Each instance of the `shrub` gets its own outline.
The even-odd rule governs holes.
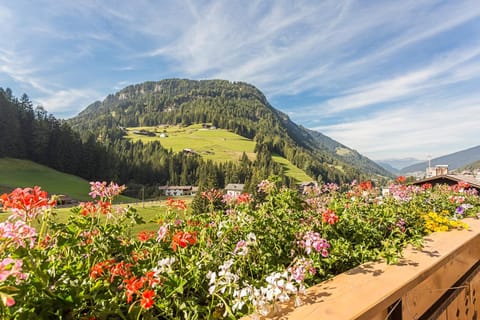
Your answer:
[[[277,185],[271,181],[263,181],[259,186],[260,201],[256,201],[250,194],[234,198],[224,196],[222,206],[213,205],[213,193],[216,201],[221,198],[217,191],[211,190],[205,194],[209,205],[206,213],[191,215],[182,200],[169,199],[167,212],[157,217],[158,231],[132,234],[132,226],[145,223],[133,208],[114,207],[111,200],[125,188],[112,183],[91,182],[91,202],[82,203],[73,209],[67,223],[58,223],[55,218],[54,197],[50,198],[39,187],[16,190],[0,197],[4,208],[11,211],[10,217],[0,225],[0,313],[3,319],[155,319],[236,318],[244,314],[265,315],[275,309],[275,304],[293,299],[297,305],[301,303],[305,288],[364,262],[382,258],[395,262],[408,242],[419,246],[424,235],[433,231],[468,227],[457,220],[464,216],[478,214],[479,198],[474,191],[465,187],[415,187],[402,184],[390,186],[389,195],[383,196],[368,182],[343,186],[328,184],[306,190],[303,194]]]

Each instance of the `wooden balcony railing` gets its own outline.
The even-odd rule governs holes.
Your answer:
[[[391,265],[382,262],[368,263],[364,264],[308,289],[302,306],[294,308],[292,304],[280,305],[276,313],[267,318],[299,320],[330,319],[363,319],[367,320],[388,319],[396,320],[415,319],[480,319],[480,219],[464,219],[471,229],[465,230],[434,233],[426,238],[422,249],[407,248],[399,263]]]

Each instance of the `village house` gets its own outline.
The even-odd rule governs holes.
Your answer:
[[[427,177],[423,179],[414,181],[416,182],[411,183],[414,185],[422,185],[428,183],[434,185],[440,184],[455,185],[461,182],[465,182],[469,184],[471,188],[476,189],[480,194],[480,177],[476,177],[472,174],[457,174],[449,173],[447,165],[437,165],[436,167],[427,167]]]
[[[310,181],[308,182],[303,182],[299,184],[297,184],[297,189],[300,193],[304,193],[305,191],[309,189],[316,188],[318,187],[318,182],[314,181]]]
[[[198,191],[198,187],[196,186],[160,186],[159,189],[165,196],[180,196],[195,195]]]
[[[226,194],[231,196],[236,197],[242,194],[243,193],[244,185],[245,184],[227,184],[227,187],[226,185],[225,190]]]

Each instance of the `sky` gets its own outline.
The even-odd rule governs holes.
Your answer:
[[[28,95],[35,105],[41,105],[55,117],[64,119],[73,117],[91,103],[132,84],[169,78],[208,79],[224,79],[251,83],[263,92],[274,107],[288,114],[293,121],[308,128],[319,131],[375,160],[411,157],[424,160],[479,145],[480,125],[480,1],[391,0],[363,1],[335,0],[313,1],[252,0],[204,1],[118,0],[114,1],[0,0],[0,87],[11,88],[15,96]]]

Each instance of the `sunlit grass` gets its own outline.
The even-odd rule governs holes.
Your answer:
[[[38,164],[34,162],[26,160],[9,158],[0,158],[0,182],[2,192],[8,192],[18,187],[22,188],[39,186],[50,194],[62,195],[66,195],[70,198],[86,202],[89,198],[90,186],[88,181],[77,176],[63,173],[43,165]],[[135,201],[132,197],[119,196],[118,201],[125,202]]]
[[[190,149],[205,158],[210,159],[216,162],[238,161],[244,152],[250,160],[254,160],[256,156],[254,152],[255,144],[253,140],[245,138],[241,136],[224,129],[205,129],[199,124],[186,127],[177,126],[159,127],[133,127],[127,128],[128,132],[126,138],[135,141],[150,142],[155,141],[159,141],[165,149],[171,149],[175,152],[180,152],[186,149]],[[283,166],[286,175],[295,179],[300,182],[313,180],[304,171],[294,165],[288,160],[275,154],[272,159]],[[143,130],[155,133],[155,136],[149,136],[133,133],[133,131],[138,131]],[[160,133],[166,133],[168,137],[161,138]]]
[[[167,203],[164,199],[163,201],[149,201],[144,203],[122,204],[117,206],[123,207],[130,206],[136,210],[146,223],[137,225],[132,228],[132,235],[138,234],[141,231],[157,231],[160,225],[160,221],[167,211]],[[55,221],[58,223],[68,223],[68,219],[70,215],[74,214],[71,207],[58,207],[53,210],[55,217]],[[4,212],[0,211],[0,223],[6,220],[10,214],[9,212]],[[181,199],[186,202],[187,206],[191,204],[193,197],[180,197],[176,199]]]

